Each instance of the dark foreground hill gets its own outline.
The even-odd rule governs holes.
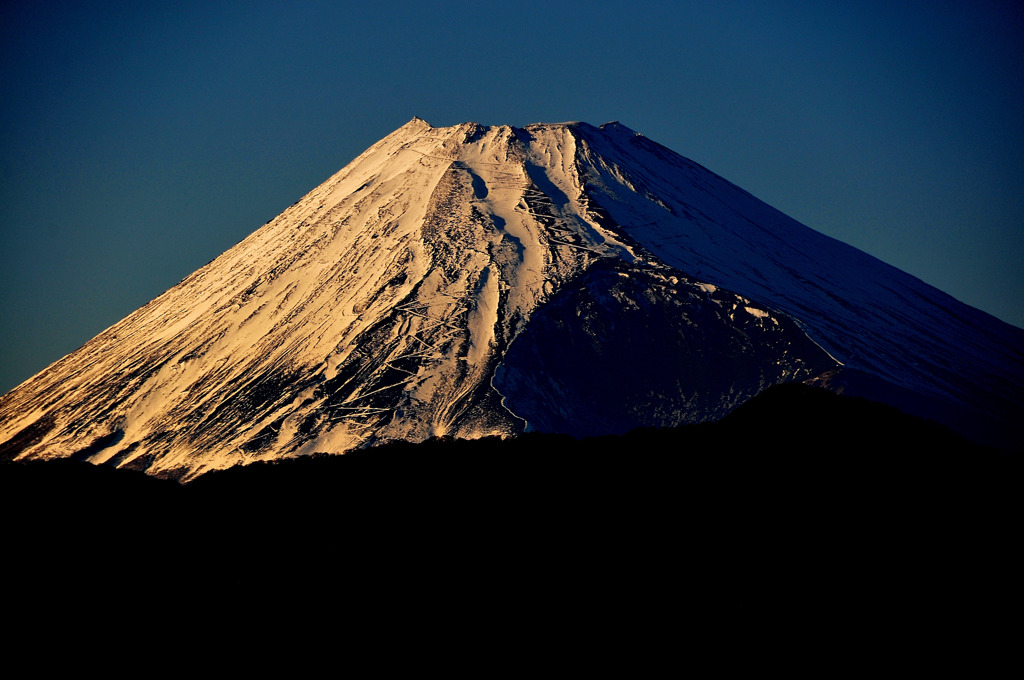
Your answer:
[[[1014,495],[1007,452],[974,445],[939,427],[883,406],[795,384],[771,389],[718,423],[594,439],[532,434],[509,440],[437,440],[216,472],[185,486],[133,472],[64,461],[0,466],[5,583],[9,589],[103,589],[107,598],[133,591],[195,605],[211,601],[286,603],[289,608],[342,606],[351,612],[420,612],[439,607],[485,617],[524,609],[579,625],[665,616],[685,625],[759,627],[799,621],[892,635],[975,633],[1000,636],[991,624],[1014,602],[1010,588]]]

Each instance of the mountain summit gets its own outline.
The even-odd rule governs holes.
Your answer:
[[[803,226],[704,168],[618,123],[434,127],[415,117],[220,257],[0,399],[0,458],[76,457],[183,479],[235,464],[322,452],[339,453],[385,441],[515,434],[529,429],[587,435],[716,419],[773,384],[802,381],[872,398],[941,422],[983,442],[1020,446],[1024,378],[1024,332],[964,304],[873,257]]]

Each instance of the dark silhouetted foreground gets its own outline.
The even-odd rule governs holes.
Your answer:
[[[342,456],[322,456],[211,473],[186,486],[133,473],[69,462],[0,467],[4,517],[4,572],[9,586],[90,588],[101,582],[110,594],[134,587],[187,603],[211,597],[284,606],[301,611],[328,608],[340,617],[359,612],[387,618],[445,612],[475,620],[527,617],[533,625],[627,629],[641,624],[648,635],[673,637],[685,630],[771,630],[799,623],[826,635],[870,634],[875,643],[901,645],[924,636],[950,636],[997,645],[1010,633],[995,624],[1015,604],[1009,586],[1014,539],[1009,453],[974,445],[940,428],[879,405],[797,385],[772,388],[719,423],[588,440],[533,434],[510,440],[432,441],[417,445],[393,444]]]

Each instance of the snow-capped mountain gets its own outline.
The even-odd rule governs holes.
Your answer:
[[[415,118],[373,146],[269,223],[174,287],[0,399],[0,458],[74,457],[187,479],[210,469],[313,452],[342,452],[388,440],[509,435],[531,429],[587,435],[716,419],[772,384],[801,380],[884,401],[947,424],[978,440],[1019,446],[1024,382],[1024,333],[849,246],[804,227],[713,173],[615,122],[598,127],[582,123],[484,127],[473,122],[441,129]]]

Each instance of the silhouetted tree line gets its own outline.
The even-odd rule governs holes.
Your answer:
[[[227,588],[241,600],[251,595],[367,607],[407,605],[518,608],[525,601],[575,617],[702,612],[700,619],[760,626],[779,616],[828,617],[842,611],[846,621],[892,627],[900,619],[931,627],[987,616],[1007,597],[1015,498],[1008,452],[975,445],[939,426],[874,403],[796,384],[772,388],[716,423],[577,440],[567,436],[531,433],[513,439],[433,440],[419,444],[393,443],[340,456],[315,456],[209,473],[186,485],[122,470],[65,461],[0,466],[6,580],[54,583],[92,573],[144,580],[159,574],[190,585],[179,596]]]

